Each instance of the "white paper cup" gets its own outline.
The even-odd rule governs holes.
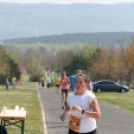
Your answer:
[[[16,113],[16,111],[14,109],[12,112],[12,115],[15,115]]]
[[[24,107],[21,107],[20,110],[20,114],[23,114],[24,112]]]
[[[24,111],[24,107],[22,107],[21,106],[20,111]]]
[[[7,107],[3,107],[2,110],[4,115],[6,113]]]
[[[19,106],[15,106],[15,110],[18,111],[19,111]]]

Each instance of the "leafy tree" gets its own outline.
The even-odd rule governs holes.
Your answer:
[[[95,81],[100,79],[103,78],[103,77],[105,73],[105,69],[104,68],[105,62],[103,61],[106,61],[106,55],[104,49],[97,48],[94,54],[93,55],[93,59],[92,57],[91,63],[92,63],[90,67],[89,65],[89,69],[92,76],[92,79]]]
[[[117,76],[116,74],[118,70],[117,69],[117,62],[116,57],[117,55],[115,49],[112,47],[107,48],[109,49],[104,49],[103,47],[101,48],[97,48],[95,54],[94,52],[93,57],[91,61],[91,66],[89,67],[91,75],[92,75],[92,79],[96,81],[96,80],[105,79],[109,79],[116,80]]]
[[[66,71],[67,75],[72,75],[76,73],[74,72],[78,69],[79,69],[83,70],[88,71],[89,64],[90,64],[88,60],[89,59],[82,56],[84,55],[78,55],[74,56],[70,62],[64,66],[64,70]]]
[[[56,60],[55,64],[57,72],[58,70],[63,71],[63,67],[70,62],[70,61],[74,56],[74,52],[71,50],[66,50],[62,49],[58,51],[55,56],[55,62]]]
[[[83,48],[82,53],[83,57],[87,58],[92,57],[92,56],[94,53],[97,47],[94,43],[94,45],[87,43],[85,44],[83,44]]]
[[[18,64],[8,55],[7,55],[5,50],[0,45],[0,83],[3,83],[1,84],[5,83],[5,80],[8,75],[10,82],[12,77],[14,74],[17,78],[18,80],[20,77],[21,72],[19,70]]]
[[[132,40],[129,44],[127,48],[122,46],[121,47],[121,51],[120,58],[122,63],[123,63],[128,75],[127,76],[127,84],[129,87],[132,77],[132,75],[134,71],[134,37],[133,35]]]
[[[25,57],[25,65],[28,73],[31,74],[36,74],[42,72],[44,69],[42,61],[42,59],[41,54],[40,56],[38,52],[37,54],[37,52],[33,50],[30,50],[26,52]]]
[[[117,56],[118,58],[117,53],[114,47],[110,47],[109,45],[108,49],[105,50],[106,56],[106,65],[105,70],[106,76],[104,76],[108,79],[116,80],[117,78],[118,67],[118,63],[117,60],[118,62],[117,58]]]

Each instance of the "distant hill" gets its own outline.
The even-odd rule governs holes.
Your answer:
[[[62,44],[62,43],[66,44],[70,42],[76,42],[85,43],[89,42],[89,43],[98,45],[103,44],[104,46],[111,45],[115,45],[119,43],[127,43],[131,41],[131,37],[134,36],[134,32],[108,32],[102,33],[104,32],[100,32],[96,33],[84,33],[68,34],[57,35],[49,36],[36,37],[26,38],[19,38],[8,40],[3,40],[3,43],[6,44],[37,44],[39,42],[43,43],[47,43],[58,44],[56,43]]]
[[[34,4],[12,4],[1,2],[0,3],[0,40],[4,39],[19,38],[31,37],[35,36],[54,35],[68,33],[80,33],[103,32],[113,32],[124,31],[129,32],[127,31],[133,32],[134,30],[134,3],[126,4],[105,5],[97,4],[82,4],[64,5],[44,4],[46,3]]]

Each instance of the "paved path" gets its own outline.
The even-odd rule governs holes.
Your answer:
[[[99,102],[100,107],[102,115],[101,119],[97,121],[98,130],[97,128],[97,134],[134,134],[134,113],[132,113],[128,111],[103,102]],[[61,108],[61,93],[57,94],[56,95],[56,90],[55,88],[51,88],[49,89],[40,89],[38,90],[40,95],[43,106],[44,111],[47,124],[47,128],[48,134],[67,134],[69,118],[71,116],[68,116],[66,120],[64,122],[59,119],[60,113],[61,115],[63,111]]]

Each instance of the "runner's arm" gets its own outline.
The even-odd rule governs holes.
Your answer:
[[[96,119],[100,119],[101,117],[101,113],[96,97],[91,103],[90,105],[91,111],[87,110],[85,110],[84,114],[85,114],[91,117]]]
[[[66,76],[67,82],[65,82],[63,83],[70,84],[69,78],[67,77]]]
[[[90,107],[92,110],[86,110],[85,108],[84,113],[85,114],[92,118],[99,119],[101,118],[101,114],[99,106],[97,101],[96,98],[91,102]],[[76,110],[82,113],[83,110],[82,107],[77,106],[73,106],[72,109],[72,110]]]
[[[64,111],[62,115],[60,117],[64,120],[66,115],[69,115],[71,112],[70,106],[68,104]]]
[[[72,112],[71,111],[69,104],[68,106],[68,103],[65,109],[63,114],[68,115]]]
[[[63,82],[61,78],[60,82],[62,85]]]

